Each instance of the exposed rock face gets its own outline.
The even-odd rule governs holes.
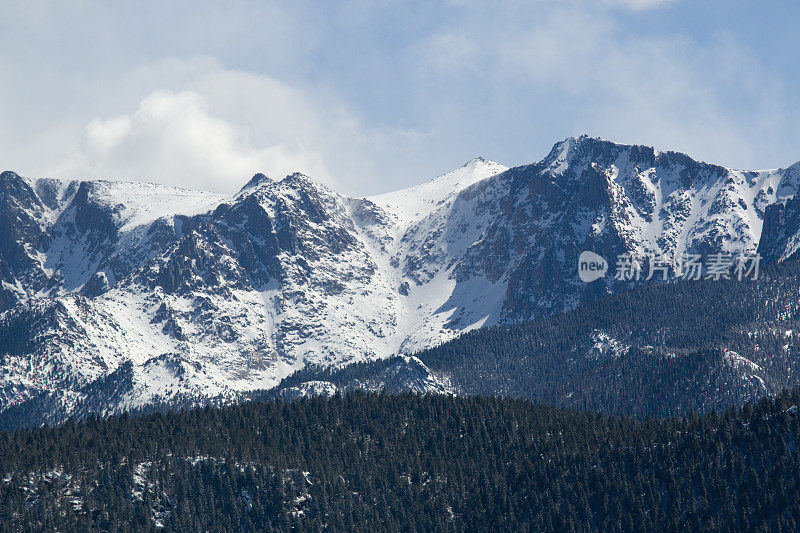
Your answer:
[[[796,196],[788,199],[785,203],[776,203],[765,207],[763,230],[758,250],[762,255],[766,264],[774,264],[781,261],[798,258],[798,251],[800,251],[800,199]],[[794,165],[787,170],[787,174],[791,174],[794,180],[800,179],[800,163]]]
[[[202,401],[270,387],[306,364],[338,365],[411,353],[480,326],[515,322],[569,309],[586,299],[630,286],[607,277],[587,286],[578,280],[576,266],[579,252],[590,248],[612,262],[618,253],[665,254],[756,251],[766,216],[771,254],[782,260],[791,246],[781,244],[798,230],[787,223],[800,176],[796,166],[786,170],[743,172],[698,162],[682,154],[582,137],[559,142],[542,162],[511,169],[482,159],[416,187],[367,199],[342,197],[299,173],[277,181],[256,174],[233,198],[141,183],[81,182],[23,178],[6,171],[0,179],[0,410],[27,400],[67,416],[76,404],[107,412],[159,402]]]
[[[22,285],[32,291],[41,291],[49,284],[49,277],[39,268],[38,250],[48,247],[49,243],[48,235],[40,222],[45,209],[37,194],[29,184],[13,172],[3,172],[0,176],[0,249],[0,279],[4,283],[0,292],[0,311],[10,308],[19,300],[21,294],[5,286]]]

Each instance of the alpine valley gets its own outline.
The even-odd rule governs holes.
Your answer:
[[[496,373],[486,364],[484,386],[463,378],[464,363],[448,363],[436,347],[470,331],[491,326],[531,328],[537,332],[554,330],[556,317],[570,317],[580,326],[582,309],[630,309],[607,298],[635,286],[608,276],[588,285],[577,279],[577,255],[588,249],[610,259],[622,253],[677,256],[684,253],[762,253],[767,268],[793,262],[800,247],[800,163],[782,170],[741,171],[693,160],[684,154],[614,143],[584,136],[558,142],[541,162],[510,168],[481,158],[416,187],[369,198],[339,195],[300,173],[276,181],[258,173],[233,197],[142,183],[32,179],[7,171],[0,175],[0,414],[3,427],[62,422],[68,417],[203,404],[233,403],[270,389],[293,397],[356,388],[442,392],[512,393],[556,402],[574,390],[589,391],[576,380],[594,372],[607,352],[634,349],[649,358],[670,335],[633,335],[630,314],[602,329],[574,327],[580,332],[547,360],[565,376],[549,393],[526,382],[505,386],[514,376],[534,374],[539,361],[529,350],[553,341],[545,334],[520,335],[528,356]],[[726,375],[725,387],[746,380],[748,398],[796,385],[795,354],[781,345],[775,358],[762,350],[758,355],[776,363],[762,375],[751,369],[765,367],[747,356],[757,348],[739,346],[735,352],[719,340],[720,357],[701,359],[748,371]],[[761,323],[753,331],[791,338],[791,330]],[[774,322],[788,318],[794,306],[772,308]],[[329,379],[355,362],[350,381]],[[602,372],[618,377],[619,371],[604,361]],[[588,354],[570,375],[577,353]],[[713,398],[699,407],[719,405]],[[669,313],[681,316],[676,303]]]

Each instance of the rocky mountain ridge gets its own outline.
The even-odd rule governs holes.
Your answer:
[[[579,252],[588,248],[610,258],[622,252],[674,256],[686,252],[753,252],[758,248],[765,219],[771,228],[787,218],[768,213],[790,208],[800,180],[800,165],[781,170],[739,171],[695,161],[683,154],[583,137],[558,142],[541,162],[510,169],[480,158],[453,172],[413,188],[369,198],[345,197],[298,173],[277,181],[257,174],[233,197],[140,183],[30,179],[5,171],[0,181],[0,255],[0,410],[23,405],[48,405],[66,417],[81,404],[106,413],[180,399],[237,398],[250,390],[268,389],[304,365],[337,366],[413,353],[479,327],[518,322],[568,310],[599,295],[631,286],[607,277],[588,286],[580,282],[575,269]],[[772,251],[782,247],[789,230],[770,229]]]

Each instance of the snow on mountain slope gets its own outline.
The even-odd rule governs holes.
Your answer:
[[[29,230],[16,238],[17,242],[27,246],[34,239],[39,248],[26,250],[21,254],[8,254],[10,246],[3,249],[5,258],[12,270],[21,266],[27,275],[47,279],[47,283],[31,283],[11,284],[9,279],[3,279],[5,289],[14,292],[16,297],[24,299],[39,291],[58,294],[80,289],[98,270],[121,280],[142,258],[142,251],[148,247],[158,248],[164,241],[148,242],[156,237],[160,226],[154,224],[158,221],[164,222],[174,215],[189,216],[210,210],[227,197],[220,195],[152,184],[101,181],[81,182],[45,178],[36,180],[22,178],[10,172],[0,174],[0,182],[5,190],[3,200],[9,228]],[[23,255],[16,260],[27,260],[25,265],[9,261],[15,255]],[[137,257],[128,257],[130,251]]]
[[[121,207],[118,215],[119,219],[120,232],[126,232],[151,223],[160,218],[179,214],[187,216],[191,216],[209,211],[228,198],[224,195],[147,183],[95,182],[101,185],[96,192],[98,202]]]
[[[282,378],[307,365],[337,366],[415,352],[481,326],[519,321],[572,308],[581,300],[628,286],[610,279],[587,287],[578,281],[574,267],[581,249],[592,249],[610,259],[624,251],[674,255],[689,251],[755,251],[767,206],[785,204],[796,192],[799,178],[797,169],[743,172],[694,161],[685,155],[582,137],[559,142],[542,162],[511,169],[480,158],[417,187],[369,198],[346,198],[297,173],[278,181],[257,174],[233,197],[146,184],[22,179],[9,171],[0,175],[0,224],[10,230],[0,233],[0,410],[7,408],[47,411],[52,421],[84,409],[107,413],[158,402],[177,405],[217,398],[235,399],[247,391],[274,387]]]
[[[798,175],[786,170],[751,172],[737,171],[694,161],[683,154],[656,151],[648,147],[624,145],[583,137],[558,143],[542,162],[512,169],[492,180],[475,186],[491,199],[489,188],[504,180],[502,199],[491,200],[487,207],[493,214],[481,236],[474,241],[454,271],[455,278],[466,285],[483,275],[488,281],[506,286],[502,307],[486,323],[513,321],[572,308],[580,300],[631,285],[608,277],[587,287],[576,276],[577,256],[584,250],[593,250],[609,260],[613,268],[616,256],[622,253],[662,255],[677,259],[684,253],[755,252],[760,236],[765,206],[787,200],[797,189]],[[458,324],[465,325],[476,317],[467,314]]]
[[[25,286],[15,277],[3,280],[3,289],[13,294],[15,303],[0,318],[0,336],[23,336],[23,342],[1,347],[3,353],[0,391],[3,407],[43,398],[69,412],[63,403],[88,404],[96,392],[111,388],[116,392],[103,412],[192,397],[234,396],[243,391],[273,387],[285,376],[308,363],[331,364],[384,357],[396,353],[404,337],[396,326],[408,312],[399,292],[402,281],[388,261],[403,227],[369,200],[341,197],[298,173],[276,182],[259,175],[232,198],[148,185],[99,182],[69,183],[23,179],[7,173],[4,181],[22,189],[33,204],[37,189],[50,191],[49,205],[34,214],[37,229],[49,237],[24,264],[45,280],[37,286]],[[459,180],[480,178],[474,164],[455,173]],[[37,320],[52,328],[39,334],[26,327]],[[458,180],[447,181],[442,194],[452,195]],[[15,204],[20,194],[6,197]],[[53,401],[51,390],[63,397]]]
[[[402,226],[407,226],[413,222],[422,219],[438,207],[452,201],[459,192],[471,185],[492,176],[508,170],[506,166],[480,157],[470,161],[455,171],[439,176],[419,185],[405,189],[371,197],[369,199],[392,216]]]

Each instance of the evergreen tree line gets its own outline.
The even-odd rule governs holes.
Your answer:
[[[288,402],[253,402],[236,406],[69,422],[59,427],[0,432],[0,529],[5,531],[86,530],[286,531],[291,529],[323,531],[797,531],[800,514],[800,392],[796,391],[724,412],[665,419],[637,419],[561,409],[510,398],[397,395],[356,393]]]

